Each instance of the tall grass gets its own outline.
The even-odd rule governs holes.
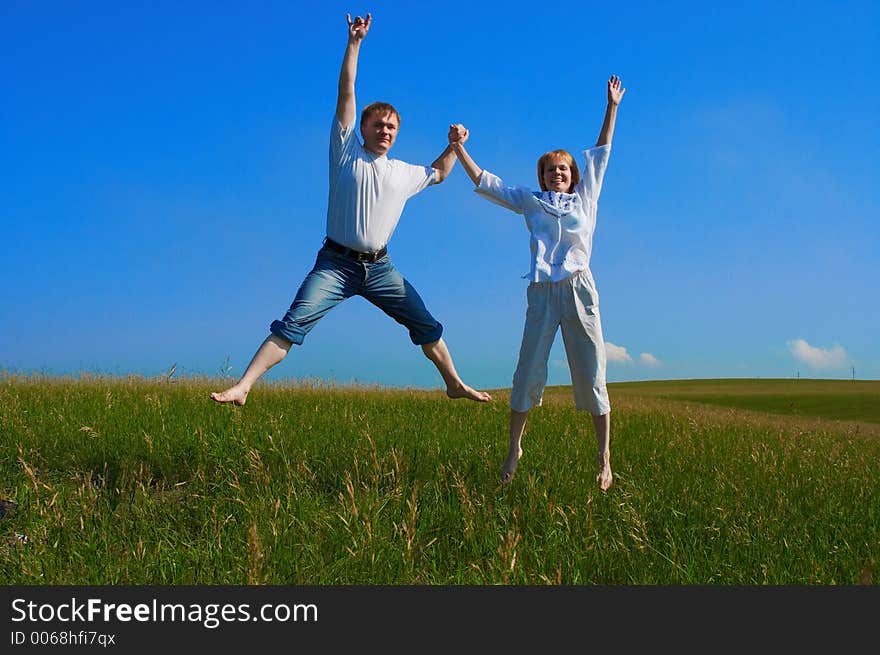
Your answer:
[[[588,415],[575,415],[567,389],[549,389],[545,406],[532,412],[524,441],[524,455],[513,483],[502,485],[497,474],[506,453],[508,408],[503,390],[490,405],[448,400],[439,392],[272,385],[256,387],[242,408],[211,403],[208,380],[65,379],[7,376],[0,380],[0,497],[15,501],[19,508],[0,520],[0,573],[9,584],[874,584],[880,553],[880,441],[838,429],[813,430],[736,420],[736,409],[720,415],[700,414],[656,400],[648,404],[613,386],[612,462],[616,482],[606,494],[595,485],[595,443]]]

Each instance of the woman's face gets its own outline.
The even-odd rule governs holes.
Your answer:
[[[558,157],[552,158],[545,162],[543,172],[543,180],[544,184],[549,191],[561,192],[568,193],[571,185],[571,171],[569,165],[565,159]]]

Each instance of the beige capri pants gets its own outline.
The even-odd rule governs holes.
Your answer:
[[[513,411],[525,412],[534,406],[540,406],[548,374],[548,359],[557,331],[561,325],[564,344],[572,379],[576,409],[598,415],[608,414],[611,410],[606,385],[606,354],[600,320],[597,291],[591,273],[586,269],[558,282],[532,282],[527,289],[528,307],[519,358],[513,381],[510,404]]]

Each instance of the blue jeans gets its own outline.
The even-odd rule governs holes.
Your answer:
[[[360,263],[325,247],[318,252],[314,267],[303,281],[292,304],[283,318],[272,322],[270,332],[299,346],[318,321],[334,307],[351,296],[359,295],[375,305],[396,321],[407,328],[413,344],[424,345],[437,341],[442,335],[443,327],[428,311],[419,295],[394,266],[388,254],[372,263]]]

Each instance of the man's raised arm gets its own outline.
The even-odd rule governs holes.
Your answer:
[[[371,14],[367,13],[365,22],[359,15],[352,21],[350,14],[346,15],[348,26],[348,39],[339,78],[338,95],[336,111],[337,120],[343,128],[348,127],[352,122],[356,115],[355,86],[359,50],[361,42],[368,32],[371,22]]]

